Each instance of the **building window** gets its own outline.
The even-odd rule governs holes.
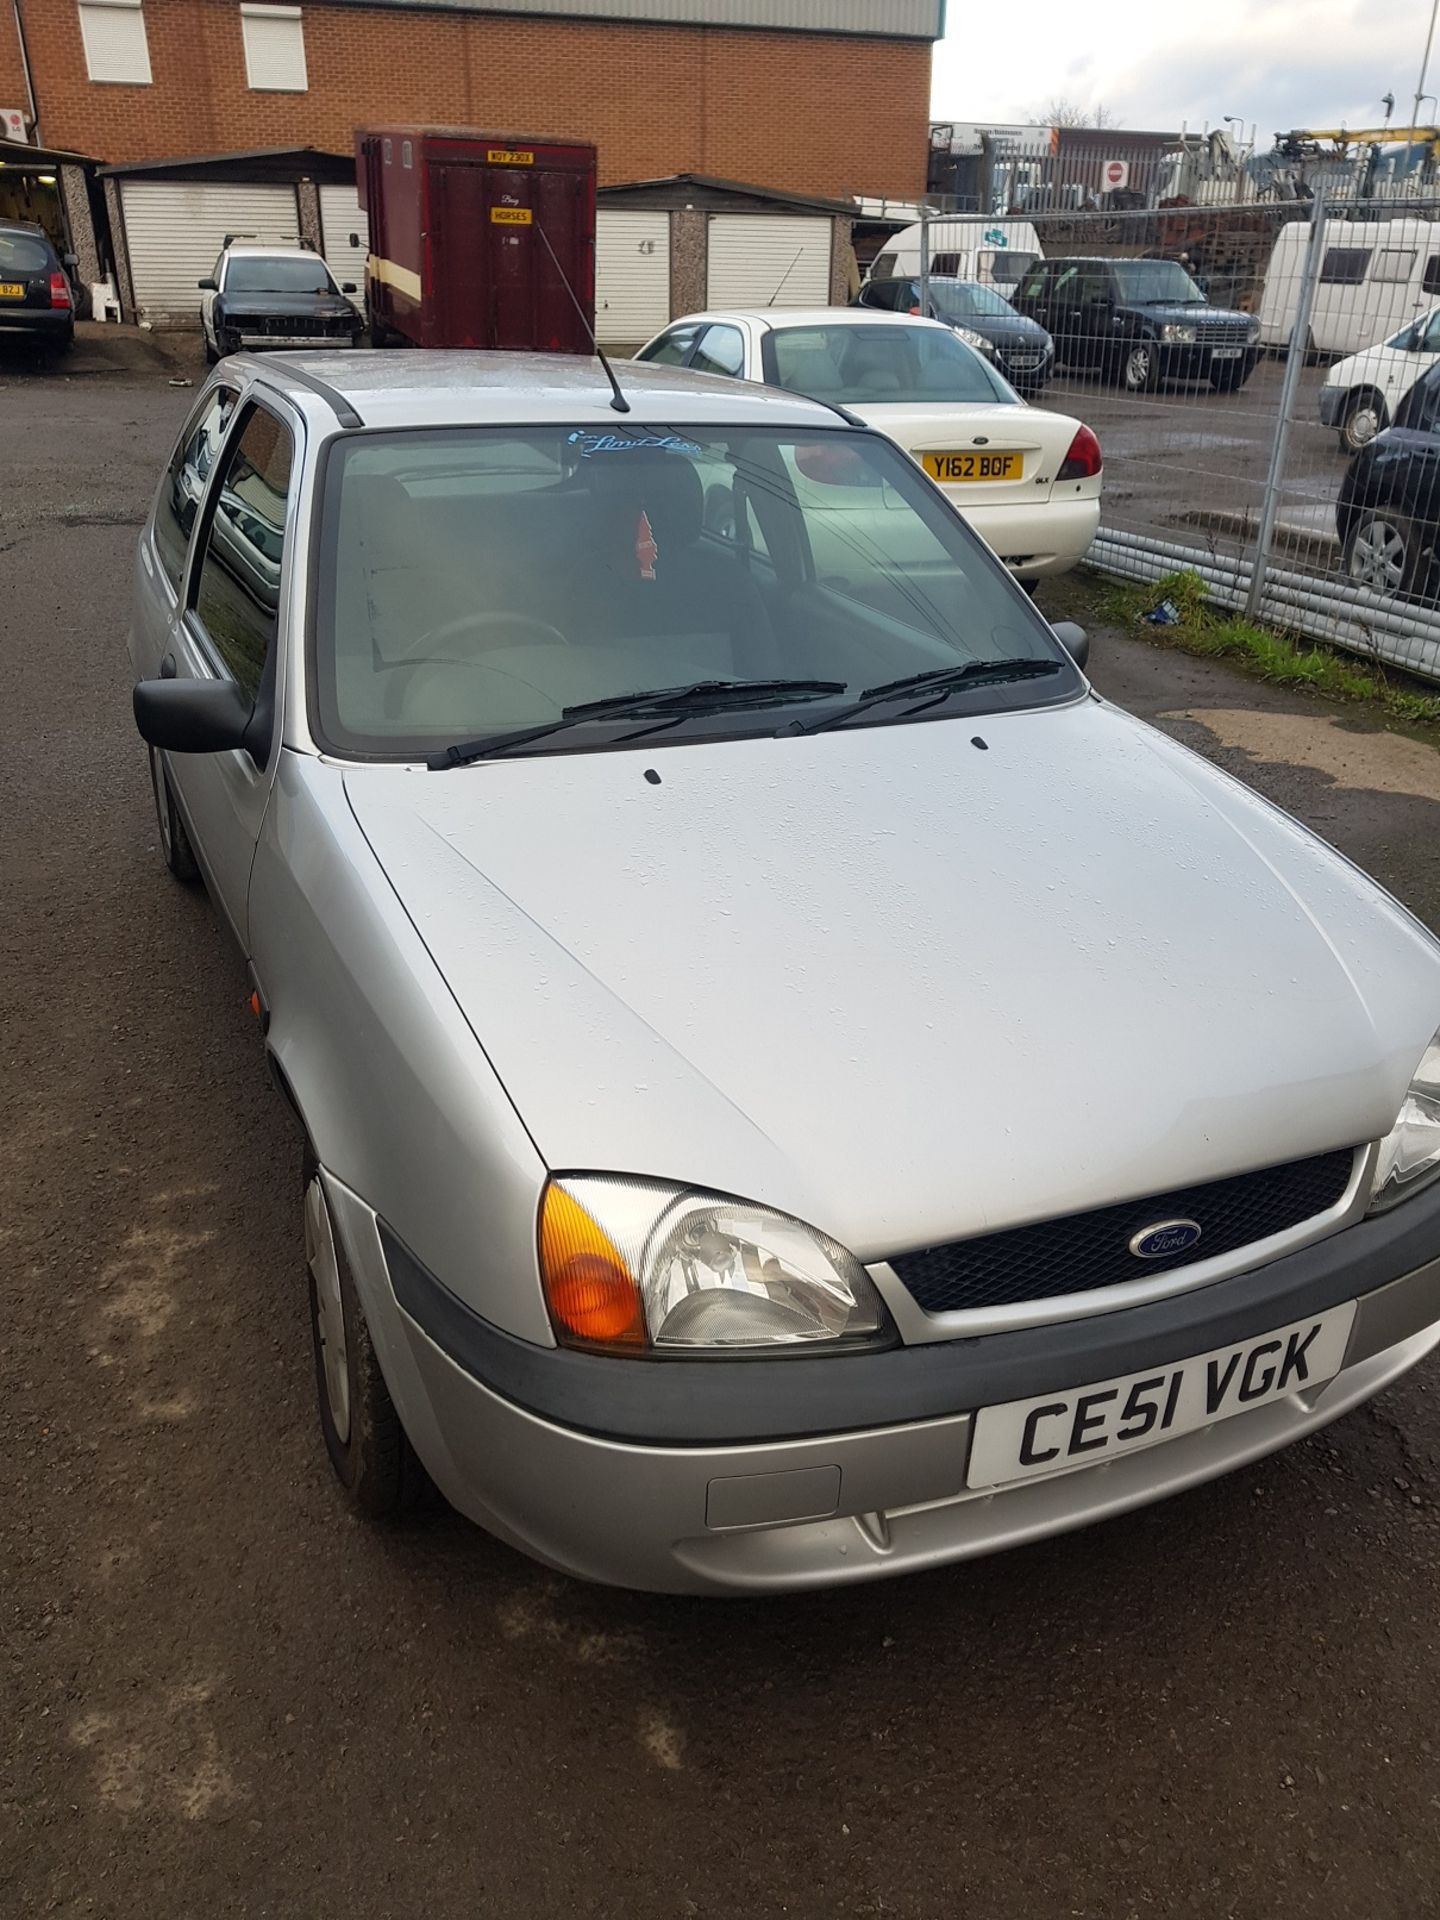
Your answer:
[[[78,9],[88,74],[91,81],[150,85],[152,77],[141,0],[80,0]]]
[[[253,90],[307,91],[308,83],[301,12],[297,7],[252,4],[242,4],[240,11],[249,87]]]

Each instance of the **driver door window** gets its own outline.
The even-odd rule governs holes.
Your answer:
[[[685,364],[699,331],[698,327],[692,325],[674,328],[661,336],[656,342],[637,357],[647,362],[667,365],[680,366]]]
[[[193,590],[193,618],[218,660],[252,700],[256,697],[277,628],[284,550],[286,509],[291,482],[293,443],[288,427],[259,404],[251,409],[229,447],[213,498],[213,506]]]

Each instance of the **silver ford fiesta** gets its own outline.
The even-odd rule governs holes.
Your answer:
[[[802,397],[653,366],[623,368],[619,398],[588,360],[416,354],[232,358],[211,376],[176,446],[139,546],[131,649],[166,862],[178,880],[203,880],[243,952],[272,1073],[304,1136],[303,1215],[322,1430],[338,1479],[367,1513],[391,1514],[429,1481],[492,1533],[567,1573],[660,1591],[755,1592],[859,1581],[972,1556],[1130,1509],[1264,1455],[1355,1407],[1429,1352],[1440,1326],[1440,946],[1366,877],[1251,792],[1091,692],[1079,630],[1051,629],[931,482],[886,439]]]

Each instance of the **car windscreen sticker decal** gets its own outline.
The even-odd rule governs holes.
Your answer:
[[[567,445],[577,448],[582,459],[599,454],[620,453],[640,449],[669,451],[697,458],[703,451],[698,444],[674,434],[647,434],[625,435],[603,432],[576,430],[567,436]]]

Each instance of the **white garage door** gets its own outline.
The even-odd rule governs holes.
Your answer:
[[[340,283],[352,282],[356,289],[354,300],[363,306],[368,245],[368,222],[354,185],[320,185],[319,190],[323,255]],[[351,246],[350,237],[353,233],[359,237],[359,246]]]
[[[663,211],[601,211],[597,215],[596,267],[596,333],[603,346],[639,346],[666,325],[670,317],[669,214]]]
[[[824,217],[713,215],[709,221],[707,304],[710,308],[753,309],[772,305],[794,307],[829,305],[832,222]]]
[[[197,280],[212,273],[227,233],[268,242],[298,243],[298,206],[293,186],[121,181],[121,201],[133,289],[140,318],[154,325],[198,326],[200,301]]]

